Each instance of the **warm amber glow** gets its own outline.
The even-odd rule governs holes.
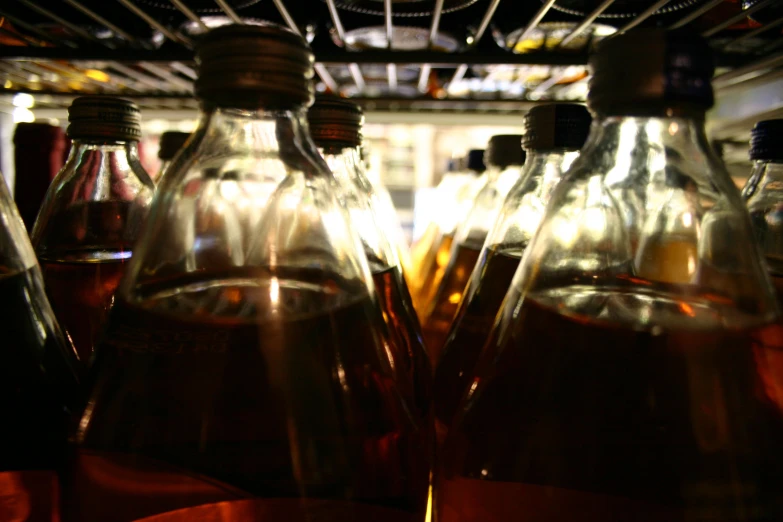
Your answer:
[[[85,76],[93,80],[101,82],[106,83],[110,81],[109,75],[102,71],[93,69],[88,69],[84,71]]]

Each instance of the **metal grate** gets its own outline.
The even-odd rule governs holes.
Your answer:
[[[421,50],[396,49],[394,35],[404,29],[394,12],[395,1],[383,0],[383,17],[346,12],[333,0],[263,0],[235,10],[227,0],[213,0],[227,19],[240,24],[259,18],[286,25],[299,34],[318,33],[312,43],[317,58],[318,89],[335,91],[388,110],[404,107],[461,107],[473,101],[475,107],[507,107],[510,100],[582,99],[586,90],[586,47],[575,51],[568,48],[584,36],[615,0],[606,0],[581,19],[555,10],[557,0],[542,0],[539,7],[521,15],[513,41],[507,38],[507,16],[497,15],[502,8],[511,13],[521,4],[512,0],[478,0],[456,13],[444,13],[444,0],[433,0],[430,15],[420,19],[418,31],[427,36]],[[189,106],[195,77],[193,49],[197,35],[184,32],[182,22],[190,24],[197,32],[206,30],[208,18],[190,9],[188,0],[162,0],[168,9],[164,14],[150,2],[134,0],[61,0],[57,7],[34,0],[7,0],[0,7],[4,23],[0,28],[0,53],[0,93],[29,92],[54,95],[94,93],[118,94],[154,100],[168,98]],[[733,85],[783,66],[782,40],[783,16],[743,30],[726,30],[757,12],[774,5],[778,0],[760,0],[749,9],[700,29],[719,53],[719,65],[726,69],[714,80],[717,87]],[[643,24],[664,24],[671,29],[691,27],[717,9],[723,0],[704,0],[673,14],[661,15],[670,0],[649,0],[649,7],[631,19],[611,20],[618,34]],[[544,41],[543,50],[515,54],[499,46],[497,41],[514,50],[553,22],[568,23],[568,32],[560,34],[554,45]],[[386,45],[358,51],[348,50],[351,31],[345,28],[359,24],[379,26]],[[443,31],[458,33],[458,50],[449,53],[437,50]]]

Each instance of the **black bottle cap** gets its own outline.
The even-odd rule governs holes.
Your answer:
[[[196,52],[196,60],[198,67],[198,77],[195,83],[195,95],[207,105],[250,110],[264,108],[284,110],[306,106],[312,103],[313,95],[312,85],[314,56],[303,38],[290,30],[273,24],[265,25],[229,25],[213,29],[200,40]]]
[[[530,150],[550,150],[555,149],[578,150],[582,148],[587,137],[592,119],[588,111],[583,105],[563,103],[553,103],[533,107],[526,115],[524,124],[525,132],[522,141],[523,148]]]
[[[141,137],[140,121],[141,117],[139,108],[136,104],[128,100],[113,97],[93,96],[77,97],[68,109],[69,117],[69,125],[67,129],[67,135],[72,139],[85,139],[127,141],[138,141]]]
[[[190,136],[191,133],[174,131],[167,131],[162,134],[159,141],[159,145],[158,158],[162,160],[171,160],[182,147]]]
[[[599,43],[589,62],[592,74],[587,103],[592,112],[602,115],[641,116],[662,114],[674,107],[700,111],[704,111],[713,105],[714,100],[711,82],[714,71],[713,53],[705,40],[692,32],[670,31],[654,28],[634,30],[624,34],[606,39]]]
[[[751,132],[750,148],[749,155],[751,160],[766,160],[783,161],[783,119],[773,119],[757,122]]]
[[[484,156],[486,164],[504,168],[513,165],[523,165],[526,158],[526,154],[522,147],[522,135],[495,135],[490,138],[489,143]]]
[[[307,115],[311,136],[318,147],[339,146],[355,147],[361,144],[361,129],[364,117],[362,109],[356,104],[331,95],[318,95],[314,104],[309,109]]]
[[[467,157],[467,169],[471,171],[479,172],[480,173],[485,171],[486,167],[484,161],[485,150],[481,149],[473,149],[468,152]]]

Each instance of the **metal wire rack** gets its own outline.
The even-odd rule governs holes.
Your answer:
[[[358,51],[350,49],[346,18],[357,19],[355,14],[341,10],[336,0],[262,0],[264,19],[284,24],[297,33],[307,35],[313,27],[328,30],[313,41],[320,89],[343,93],[383,111],[402,107],[436,111],[449,107],[461,110],[514,111],[513,101],[559,100],[566,84],[566,97],[583,98],[586,72],[574,75],[574,68],[585,68],[588,45],[573,51],[569,46],[584,36],[616,0],[604,0],[582,19],[570,18],[567,33],[531,52],[510,52],[535,34],[558,12],[553,9],[558,0],[543,0],[535,12],[522,14],[522,27],[503,49],[494,42],[503,31],[494,27],[499,7],[511,8],[512,0],[480,0],[470,3],[471,27],[463,33],[456,52],[437,50],[444,19],[444,0],[433,0],[422,29],[426,29],[426,41],[416,51],[395,48],[395,32],[401,28],[394,12],[395,0],[383,0],[383,30],[386,44]],[[187,34],[143,0],[57,0],[56,5],[32,0],[6,0],[0,7],[4,24],[0,25],[0,93],[35,92],[54,106],[67,103],[75,94],[102,93],[137,97],[153,104],[187,109],[196,103],[191,99],[196,73],[192,58],[197,34]],[[761,10],[773,6],[778,0],[760,0],[752,6],[699,31],[715,46],[722,72],[714,79],[715,87],[728,87],[783,66],[783,16],[743,30],[726,31]],[[664,24],[671,29],[690,28],[720,5],[723,0],[701,0],[692,8],[662,17],[656,15],[672,0],[649,0],[647,7],[632,18],[614,22],[617,35],[643,24]],[[189,0],[155,0],[163,3],[198,32],[207,31],[207,18],[193,9]],[[233,9],[229,0],[213,0],[222,15],[235,23],[248,23],[247,10]],[[483,72],[503,70],[513,78],[497,81],[494,89],[487,90]],[[533,86],[519,79],[520,70],[534,71],[539,81]]]

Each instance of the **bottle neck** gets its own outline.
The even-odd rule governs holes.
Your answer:
[[[138,141],[104,141],[86,140],[75,138],[72,142],[72,146],[66,164],[73,161],[78,165],[108,158],[115,157],[124,164],[140,164],[138,145]]]
[[[351,220],[359,235],[373,272],[387,268],[400,266],[399,256],[394,248],[389,232],[382,225],[383,217],[380,213],[379,200],[374,188],[365,174],[358,147],[334,146],[322,143],[323,147],[319,149],[328,167],[340,187],[340,196],[344,207],[348,210]]]
[[[538,191],[542,194],[551,194],[551,192],[561,179],[562,175],[579,156],[579,151],[563,149],[554,149],[550,150],[527,150],[527,157],[522,176],[524,180],[531,181],[535,181]]]
[[[207,158],[224,158],[228,155],[237,158],[236,162],[222,162],[221,175],[226,175],[228,167],[236,167],[229,173],[235,181],[274,177],[281,179],[286,175],[285,169],[273,167],[269,160],[281,160],[289,169],[304,172],[306,176],[325,174],[323,169],[313,168],[315,163],[323,167],[323,163],[309,135],[305,109],[294,110],[248,110],[231,108],[211,107],[203,112],[198,129],[182,153],[177,155],[169,167],[169,171],[178,173],[166,182],[179,185],[185,176],[210,175],[215,173],[204,167],[195,172],[188,168],[195,153],[203,160]]]
[[[597,170],[602,172],[606,186],[661,184],[674,188],[690,188],[715,192],[710,188],[714,183],[720,193],[735,194],[734,184],[720,159],[716,156],[706,137],[703,118],[676,116],[612,116],[599,119],[594,122],[586,143],[571,170],[578,176],[593,176]]]
[[[486,179],[491,181],[495,180],[499,177],[502,172],[512,167],[511,165],[502,165],[488,164],[487,168],[483,174],[485,175]]]
[[[323,144],[319,144],[319,149],[326,162],[336,179],[341,182],[348,181],[355,183],[361,181],[364,177],[363,166],[358,147],[352,147]]]
[[[125,200],[133,199],[143,189],[140,187],[154,188],[154,183],[141,164],[137,141],[106,141],[86,140],[78,139],[73,140],[69,156],[58,178],[61,183],[73,178],[79,178],[83,181],[78,184],[78,193],[72,196],[72,200],[97,201],[114,199]]]
[[[783,162],[776,160],[769,160],[757,159],[753,163],[751,174],[742,191],[743,198],[748,201],[749,206],[757,202],[758,199],[766,194],[768,196],[774,194],[774,199],[778,199],[778,194],[782,195],[779,199],[783,199]]]

